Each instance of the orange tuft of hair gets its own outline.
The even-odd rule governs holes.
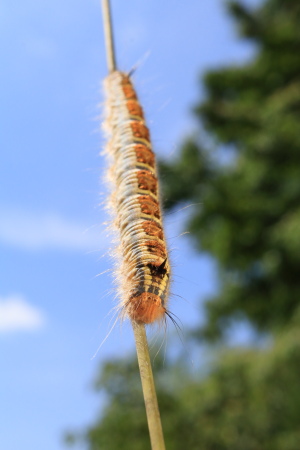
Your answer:
[[[145,292],[132,298],[128,307],[127,312],[130,318],[134,320],[139,323],[148,324],[163,319],[165,314],[166,310],[162,305],[162,301],[160,297],[152,293]]]

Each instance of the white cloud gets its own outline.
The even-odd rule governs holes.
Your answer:
[[[43,327],[45,323],[45,318],[42,312],[28,303],[21,295],[13,295],[5,298],[0,298],[0,333],[5,333],[23,331],[34,331]]]
[[[63,249],[87,251],[96,250],[94,251],[103,250],[105,243],[103,232],[101,233],[100,227],[88,228],[83,224],[73,222],[53,213],[33,213],[20,210],[3,210],[0,224],[0,240],[3,244],[25,249],[30,250],[57,249]]]

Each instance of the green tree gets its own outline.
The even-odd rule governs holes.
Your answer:
[[[219,265],[222,282],[220,294],[207,303],[208,320],[205,332],[207,337],[219,336],[232,318],[246,317],[260,330],[277,330],[289,321],[298,307],[300,298],[300,279],[299,275],[300,253],[300,137],[299,129],[300,117],[300,3],[296,0],[281,1],[269,0],[257,11],[251,12],[236,2],[230,4],[230,10],[238,22],[242,35],[257,44],[257,56],[251,62],[241,67],[232,67],[208,73],[205,78],[206,101],[195,107],[195,114],[219,145],[217,154],[202,148],[197,139],[189,141],[184,145],[175,163],[161,163],[162,178],[165,184],[166,206],[170,208],[184,201],[202,205],[193,210],[187,226],[200,250],[208,252],[215,257]]]
[[[300,317],[296,317],[290,327],[282,333],[268,349],[240,349],[223,351],[213,364],[209,376],[192,374],[181,364],[174,366],[155,359],[156,381],[167,450],[181,450],[185,448],[192,450],[298,450],[300,437],[299,421],[300,415],[300,383],[299,378],[300,356]],[[137,365],[134,357],[134,361],[118,360],[108,362],[95,384],[96,390],[104,390],[108,396],[108,404],[101,416],[76,439],[76,435],[72,434],[68,436],[69,443],[80,441],[90,450],[115,450],[124,449],[143,450],[150,449],[148,432]]]
[[[84,441],[90,450],[98,450],[102,449],[117,450],[122,449],[143,450],[150,449],[149,435],[138,367],[135,354],[132,360],[120,359],[110,361],[101,369],[100,374],[95,383],[96,391],[104,390],[107,396],[108,405],[104,411],[104,415],[100,416],[94,425],[90,427],[82,434],[78,435],[71,433],[67,436],[67,442],[71,444],[78,441]],[[177,450],[184,448],[187,442],[195,444],[195,430],[191,430],[190,417],[185,414],[180,397],[173,391],[178,391],[182,385],[182,377],[186,378],[187,374],[180,365],[173,366],[164,361],[157,355],[154,359],[154,367],[157,391],[162,416],[167,448]]]
[[[204,126],[216,144],[217,151],[202,145],[201,137],[187,140],[175,161],[160,163],[167,209],[184,202],[200,205],[193,209],[187,226],[198,248],[212,255],[219,265],[221,284],[220,294],[207,302],[207,324],[200,334],[209,339],[220,337],[233,319],[245,318],[259,330],[267,332],[270,337],[269,347],[222,351],[211,366],[210,374],[192,374],[185,364],[172,365],[156,360],[156,379],[160,406],[168,450],[186,449],[199,450],[299,450],[300,384],[299,377],[300,355],[300,278],[298,274],[300,262],[300,5],[299,0],[267,0],[261,7],[252,12],[236,1],[228,5],[239,26],[241,35],[255,43],[257,50],[255,59],[241,67],[232,67],[208,73],[205,78],[206,100],[194,109],[202,130]],[[112,450],[121,448],[137,450],[150,448],[139,379],[135,362],[120,360],[106,363],[95,386],[107,393],[107,405],[102,414],[81,436],[89,450]],[[74,435],[69,435],[69,442],[74,442]]]

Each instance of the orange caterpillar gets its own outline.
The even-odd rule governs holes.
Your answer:
[[[114,71],[105,79],[105,85],[107,96],[107,110],[105,127],[111,138],[107,146],[107,152],[111,158],[111,178],[113,189],[111,205],[116,218],[115,223],[119,235],[121,260],[118,271],[120,276],[119,294],[121,299],[121,306],[125,314],[137,322],[147,324],[166,318],[165,314],[169,315],[166,306],[170,281],[170,269],[162,222],[155,159],[150,140],[149,131],[145,123],[143,111],[141,107],[129,76],[119,71]]]

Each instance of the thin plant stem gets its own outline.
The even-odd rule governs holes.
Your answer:
[[[140,373],[145,404],[152,450],[165,450],[165,446],[164,439],[156,393],[150,358],[149,351],[145,329],[145,326],[132,320],[132,325],[134,333],[136,346],[137,355]]]
[[[131,320],[135,338],[136,348],[142,386],[144,398],[150,438],[152,450],[165,450],[165,446],[163,433],[155,388],[147,340],[144,324],[138,323],[133,319]],[[108,69],[110,73],[116,71],[116,64],[112,25],[109,0],[102,0],[102,6],[105,40],[107,60]]]
[[[109,72],[112,72],[116,70],[116,63],[114,46],[114,42],[112,30],[112,23],[110,9],[110,4],[109,0],[102,0],[102,6],[103,20],[105,39],[107,62]]]

